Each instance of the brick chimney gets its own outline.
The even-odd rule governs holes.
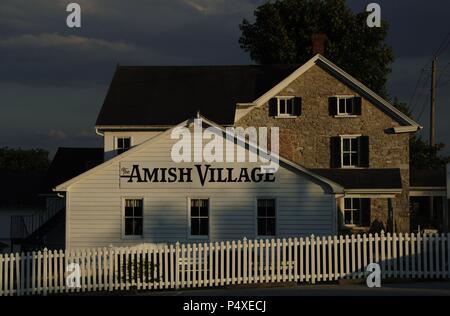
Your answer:
[[[325,55],[325,44],[327,40],[327,38],[326,34],[322,33],[315,33],[311,36],[312,44],[312,55],[314,56],[317,54],[319,54],[323,56]]]

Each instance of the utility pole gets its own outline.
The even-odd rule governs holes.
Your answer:
[[[431,91],[430,118],[430,147],[434,148],[435,146],[435,105],[436,83],[436,66],[437,60],[435,57],[432,62],[431,84]]]
[[[430,105],[430,148],[433,149],[435,148],[435,105],[436,75],[436,65],[437,61],[436,57],[434,57],[432,62],[431,77],[431,91],[430,96],[431,94]],[[429,199],[429,205],[430,211],[429,213],[430,217],[430,221],[432,221],[434,216],[434,198],[432,195]],[[432,155],[433,151],[432,149],[429,154]]]

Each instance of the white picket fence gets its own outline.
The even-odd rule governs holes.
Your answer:
[[[0,295],[45,295],[55,293],[126,290],[133,289],[143,290],[185,288],[213,287],[237,284],[245,284],[285,282],[304,282],[311,283],[349,279],[361,279],[367,275],[366,268],[370,263],[379,263],[382,271],[382,278],[402,278],[413,279],[436,278],[450,278],[450,234],[421,235],[407,234],[385,234],[296,238],[264,240],[245,240],[208,243],[180,244],[161,246],[147,246],[124,248],[96,248],[73,251],[43,251],[0,255]],[[79,287],[69,287],[66,278],[76,276],[77,270],[65,271],[71,263],[79,264],[80,270]]]

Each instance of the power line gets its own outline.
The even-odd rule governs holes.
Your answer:
[[[422,108],[417,120],[420,121],[421,118],[427,107],[427,104],[429,100],[428,101],[429,94],[426,94],[425,97],[425,99],[422,105]]]
[[[411,114],[415,110],[417,105],[420,104],[421,97],[420,93],[413,104],[411,106]],[[422,87],[419,92],[428,91],[427,89],[428,81],[429,83],[429,78],[427,77],[425,77],[425,81],[423,83]],[[423,112],[423,109],[422,110]]]
[[[417,104],[420,104],[420,95],[417,99],[416,96],[417,92],[417,88],[418,88],[423,75],[428,65],[429,64],[438,56],[444,52],[450,44],[450,32],[446,34],[446,35],[433,55],[430,60],[427,61],[421,70],[419,77],[415,85],[415,87],[411,96],[410,99],[409,105],[411,113],[415,110]],[[425,98],[425,101],[422,106],[418,120],[419,120],[423,113],[426,107],[427,98]],[[426,79],[423,86],[424,90],[427,84],[428,80],[428,79]],[[416,103],[415,101],[414,105],[413,102],[416,97]],[[438,83],[441,78],[439,76]]]
[[[425,68],[426,67],[422,68],[418,79],[415,85],[414,91],[413,92],[410,98],[408,105],[410,107],[410,111],[413,112],[414,110],[414,106],[413,108],[412,102],[416,94],[418,86],[419,86],[420,82],[421,79],[424,73],[425,69]]]
[[[438,86],[441,87],[442,87],[448,84],[449,82],[450,84],[450,79],[448,80],[443,83]]]
[[[450,62],[445,65],[447,66],[444,66],[441,72],[437,81],[437,83],[438,85],[440,81],[445,73],[446,70],[448,70],[446,69],[450,67]]]
[[[444,38],[444,39],[441,43],[439,47],[431,59],[432,60],[436,58],[447,48],[450,43],[450,31]]]

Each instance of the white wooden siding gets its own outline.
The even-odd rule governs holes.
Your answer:
[[[116,156],[116,139],[119,137],[131,137],[131,145],[134,146],[138,145],[145,141],[154,137],[163,132],[160,131],[108,131],[104,133],[104,151],[105,155],[104,156],[105,160],[107,160],[115,156]]]
[[[199,183],[194,164],[177,164],[172,162],[170,152],[174,141],[168,135],[143,145],[141,150],[82,179],[69,187],[67,214],[67,248],[76,248],[132,245],[145,242],[153,243],[193,242],[197,240],[188,237],[188,197],[209,197],[210,205],[210,241],[240,239],[244,237],[256,238],[256,198],[273,197],[277,199],[277,237],[304,236],[312,234],[319,235],[335,234],[334,211],[334,196],[327,186],[291,167],[282,166],[276,174],[276,181],[272,183],[263,182],[257,183],[205,183],[204,187]],[[125,162],[139,163],[144,167],[194,167],[192,171],[192,183],[150,183],[132,188],[119,188],[119,165]],[[142,197],[144,201],[144,237],[139,239],[122,238],[122,217],[121,200],[126,197]],[[251,168],[259,166],[259,163],[237,163],[232,166],[236,168],[246,167]],[[212,167],[230,167],[230,165],[211,163]]]

